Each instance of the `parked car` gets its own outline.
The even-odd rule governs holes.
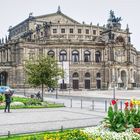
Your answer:
[[[6,90],[10,90],[11,91],[14,93],[15,90],[11,88],[8,86],[0,86],[0,93],[3,94]]]

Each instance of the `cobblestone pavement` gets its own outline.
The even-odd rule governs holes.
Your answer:
[[[10,110],[13,112],[9,113],[4,113],[1,109],[0,114],[0,135],[7,135],[9,130],[11,134],[23,133],[27,133],[43,131],[50,130],[59,130],[63,126],[64,129],[69,128],[71,128],[84,127],[97,125],[102,120],[105,115],[105,113],[103,112],[97,112],[89,110],[80,109],[76,108],[58,108],[52,109],[46,108],[48,109],[24,109]]]

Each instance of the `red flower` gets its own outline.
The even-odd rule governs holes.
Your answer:
[[[112,100],[111,102],[113,106],[114,105],[117,103],[116,100]]]
[[[129,104],[127,100],[124,104],[125,104],[125,109],[128,109]]]
[[[140,128],[133,128],[133,131],[136,133],[140,134]]]

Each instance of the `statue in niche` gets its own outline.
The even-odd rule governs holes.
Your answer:
[[[49,32],[50,28],[51,23],[52,25],[51,20],[49,23],[45,22],[43,24],[44,32],[44,36],[47,37],[48,37]]]

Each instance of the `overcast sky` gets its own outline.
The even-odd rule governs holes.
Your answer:
[[[33,12],[33,16],[35,16],[53,13],[55,13],[57,10],[59,4],[62,12],[68,16],[81,23],[84,21],[85,23],[89,24],[92,22],[95,26],[98,22],[101,26],[102,25],[106,24],[109,17],[109,11],[112,10],[115,12],[115,16],[120,17],[124,20],[121,21],[122,25],[122,29],[123,27],[125,29],[127,24],[129,24],[130,32],[132,32],[131,39],[131,41],[136,49],[140,51],[140,14],[140,0],[1,0],[0,7],[0,38],[5,37],[6,34],[8,34],[7,31],[9,27],[10,26],[14,26],[25,19],[29,17],[29,13]]]

